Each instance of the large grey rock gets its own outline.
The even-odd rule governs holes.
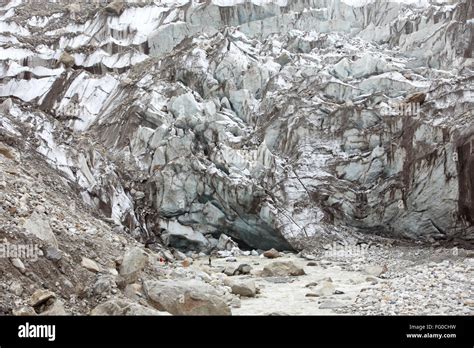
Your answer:
[[[25,290],[21,282],[17,281],[13,281],[10,285],[8,289],[9,289],[9,291],[17,296],[21,296]]]
[[[128,284],[123,291],[123,294],[128,298],[132,300],[138,301],[142,295],[142,287],[140,284],[134,283],[132,284]]]
[[[293,261],[274,261],[264,266],[264,268],[262,272],[262,276],[267,277],[275,277],[294,276],[298,276],[306,274],[303,269],[295,264]]]
[[[126,282],[131,283],[135,282],[138,278],[140,272],[144,269],[148,262],[148,256],[143,249],[137,247],[133,247],[125,252],[120,268],[119,274],[124,278]]]
[[[253,297],[257,294],[257,289],[254,280],[248,279],[247,279],[226,278],[224,284],[230,287],[233,294],[240,295],[246,297]]]
[[[45,316],[61,316],[68,315],[67,311],[65,310],[64,305],[62,301],[58,299],[56,299],[53,303],[44,310],[40,315]]]
[[[12,310],[12,314],[15,316],[36,316],[37,314],[33,308],[28,306],[24,306],[22,307],[16,308]]]
[[[207,249],[209,245],[208,241],[203,234],[195,230],[191,227],[182,225],[175,221],[168,221],[160,225],[165,229],[162,237],[166,245],[175,247],[184,250],[188,250],[199,251]]]
[[[144,290],[149,300],[157,309],[167,311],[175,315],[231,315],[230,309],[221,297],[212,286],[200,281],[191,280],[171,281],[148,281],[144,283]]]
[[[58,243],[56,237],[53,232],[50,226],[47,218],[44,214],[40,214],[34,211],[29,218],[24,222],[23,226],[27,232],[32,234],[50,245],[58,249]]]
[[[56,294],[51,291],[47,290],[39,289],[32,294],[28,303],[31,307],[35,307],[41,305],[50,299],[54,299],[56,298]]]
[[[275,249],[273,248],[269,250],[268,250],[263,253],[263,256],[267,258],[271,258],[271,259],[280,257],[280,253]]]
[[[227,265],[222,272],[228,276],[241,275],[251,274],[250,273],[252,269],[251,265],[245,264],[238,264],[240,265],[230,264],[232,265]]]
[[[226,265],[223,271],[222,272],[228,276],[232,276],[236,274],[238,266],[235,264],[229,264],[231,265]]]
[[[52,260],[50,261],[56,262],[60,261],[62,259],[63,253],[58,249],[53,246],[47,246],[44,252],[47,259]]]
[[[125,315],[130,316],[145,316],[166,315],[170,314],[166,312],[161,312],[155,309],[143,306],[143,305],[130,301],[121,299],[112,299],[100,304],[93,309],[90,314],[96,316],[121,316]]]
[[[108,294],[111,290],[114,285],[114,276],[105,274],[107,275],[100,275],[93,285],[93,290],[94,294],[100,296],[104,296]]]
[[[121,15],[124,9],[124,1],[122,0],[115,0],[105,7],[105,11],[110,14],[118,16]]]

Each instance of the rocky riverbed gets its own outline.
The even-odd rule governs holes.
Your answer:
[[[305,275],[295,276],[261,277],[259,274],[265,266],[272,264],[276,260],[257,257],[242,257],[237,260],[253,266],[252,275],[237,277],[243,279],[253,279],[260,293],[253,297],[241,297],[241,306],[232,310],[234,315],[334,315],[338,314],[361,315],[432,315],[436,314],[449,315],[474,314],[472,289],[473,265],[472,253],[462,250],[391,247],[385,246],[369,252],[363,256],[343,255],[341,251],[337,257],[301,257],[291,254],[283,254],[280,261],[289,260],[305,270]],[[227,266],[224,260],[215,263],[223,268]]]

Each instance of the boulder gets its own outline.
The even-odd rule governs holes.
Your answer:
[[[264,257],[274,259],[272,258],[276,258],[280,257],[280,253],[275,249],[273,248],[269,250],[268,250],[263,253]]]
[[[86,257],[82,257],[81,265],[88,270],[96,273],[100,272],[101,268],[95,261],[90,259]]]
[[[37,314],[33,308],[29,306],[24,306],[12,310],[12,314],[15,316],[36,316]]]
[[[109,274],[103,274],[105,275],[100,275],[96,281],[93,286],[93,290],[94,294],[99,296],[108,294],[111,290],[114,285],[114,276]]]
[[[234,275],[243,275],[250,274],[252,267],[250,265],[246,264],[240,264],[237,269]]]
[[[62,257],[62,251],[53,246],[47,246],[44,251],[46,258],[51,261],[56,262],[60,261]]]
[[[143,249],[137,247],[133,247],[125,252],[120,268],[119,273],[127,283],[131,283],[135,282],[138,278],[139,274],[146,266],[148,262],[148,256]]]
[[[176,281],[169,280],[165,281],[149,281],[144,283],[144,291],[150,302],[156,309],[167,311],[175,315],[231,315],[231,311],[229,307],[213,287],[201,281],[191,280],[182,280]]]
[[[110,316],[120,316],[124,315],[133,316],[143,316],[166,315],[170,314],[166,312],[161,312],[156,310],[131,301],[120,299],[112,299],[97,306],[92,310],[90,314],[94,316],[101,316],[105,315]]]
[[[250,265],[246,264],[241,264],[237,266],[235,265],[227,265],[223,271],[224,275],[225,274],[228,276],[241,275],[250,274],[252,268]]]
[[[28,233],[32,234],[49,245],[53,246],[58,249],[58,243],[56,238],[50,226],[47,218],[42,214],[36,213],[38,212],[33,212],[29,218],[24,222],[23,227]]]
[[[31,307],[36,307],[41,305],[50,299],[55,298],[56,298],[56,295],[52,292],[48,290],[38,289],[32,294],[28,303]]]
[[[234,265],[230,264],[232,265],[227,265],[222,272],[228,276],[233,276],[237,270],[237,265]]]
[[[132,300],[139,300],[142,294],[142,287],[140,284],[134,283],[126,286],[123,292],[126,297]]]
[[[294,276],[298,276],[306,274],[303,269],[295,264],[294,262],[290,261],[275,261],[265,266],[262,272],[262,276],[267,277],[275,277]]]
[[[171,246],[185,251],[198,251],[205,250],[209,247],[209,243],[202,233],[196,231],[191,227],[182,225],[176,221],[168,221],[160,223],[160,227],[166,230],[162,234],[162,238],[164,242],[167,246]]]
[[[9,291],[17,296],[21,296],[22,295],[24,291],[24,287],[22,283],[18,281],[13,281],[9,287]]]
[[[234,294],[247,297],[253,297],[257,294],[257,289],[254,281],[250,279],[244,279],[226,278],[224,284],[230,287],[233,294]]]
[[[54,302],[43,310],[40,315],[45,316],[61,316],[68,315],[68,314],[65,309],[64,306],[63,302],[55,298]]]
[[[104,10],[108,13],[112,15],[118,16],[121,15],[124,9],[124,1],[122,0],[116,0],[106,6]]]

